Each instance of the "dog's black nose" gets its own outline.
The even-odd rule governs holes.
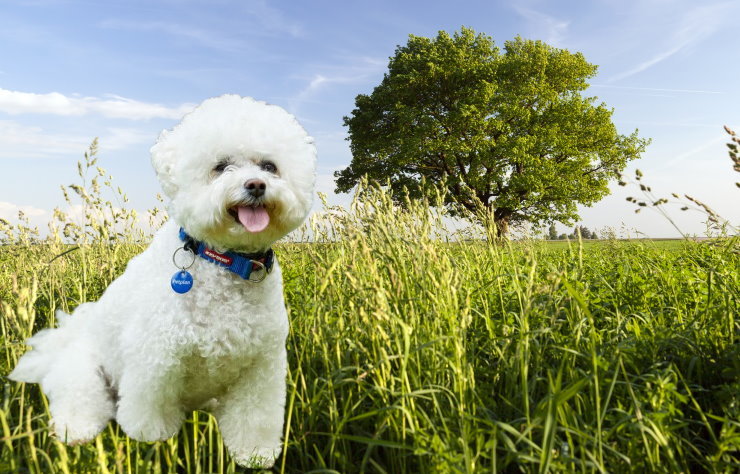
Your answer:
[[[256,198],[260,197],[265,194],[266,184],[264,181],[257,179],[250,179],[245,182],[244,186],[247,191],[251,196]]]

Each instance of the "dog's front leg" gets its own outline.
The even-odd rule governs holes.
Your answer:
[[[247,368],[244,374],[221,401],[215,413],[224,442],[237,463],[246,467],[259,468],[270,468],[281,452],[281,436],[283,431],[286,384],[287,355],[284,348],[279,351],[263,355]]]
[[[182,367],[176,360],[160,361],[154,365],[141,355],[135,359],[128,362],[120,381],[119,392],[120,397],[116,417],[118,423],[129,437],[143,441],[165,440],[177,433],[185,416],[180,399],[182,380]]]

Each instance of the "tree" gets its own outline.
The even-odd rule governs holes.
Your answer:
[[[520,222],[560,221],[566,223],[578,218],[577,204],[591,205],[609,193],[608,182],[632,160],[639,157],[649,141],[637,137],[637,130],[628,136],[618,134],[611,120],[612,111],[603,104],[595,105],[596,98],[581,96],[597,69],[580,55],[539,42],[519,38],[506,42],[503,54],[488,37],[465,27],[451,36],[442,30],[435,39],[410,35],[407,45],[398,47],[381,82],[370,95],[358,94],[351,116],[345,117],[353,158],[348,168],[335,172],[337,192],[349,192],[364,175],[372,181],[387,183],[396,199],[406,195],[417,197],[433,186],[444,185],[448,191],[446,204],[453,213],[468,215],[465,211],[487,210],[502,235],[506,234],[510,224]]]
[[[558,236],[556,227],[554,222],[549,226],[548,233],[548,239],[551,240],[557,240]]]

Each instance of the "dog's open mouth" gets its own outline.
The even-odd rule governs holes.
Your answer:
[[[269,225],[270,217],[264,205],[237,205],[228,210],[229,214],[249,232],[254,233],[261,232]]]

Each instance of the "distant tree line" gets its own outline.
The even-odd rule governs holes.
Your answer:
[[[579,233],[582,239],[599,239],[598,234],[594,231],[589,230],[587,227],[578,225],[574,227],[573,232],[570,234],[561,233],[563,234],[558,234],[554,223],[551,224],[548,230],[548,240],[562,240],[569,239],[573,240],[578,239]]]

